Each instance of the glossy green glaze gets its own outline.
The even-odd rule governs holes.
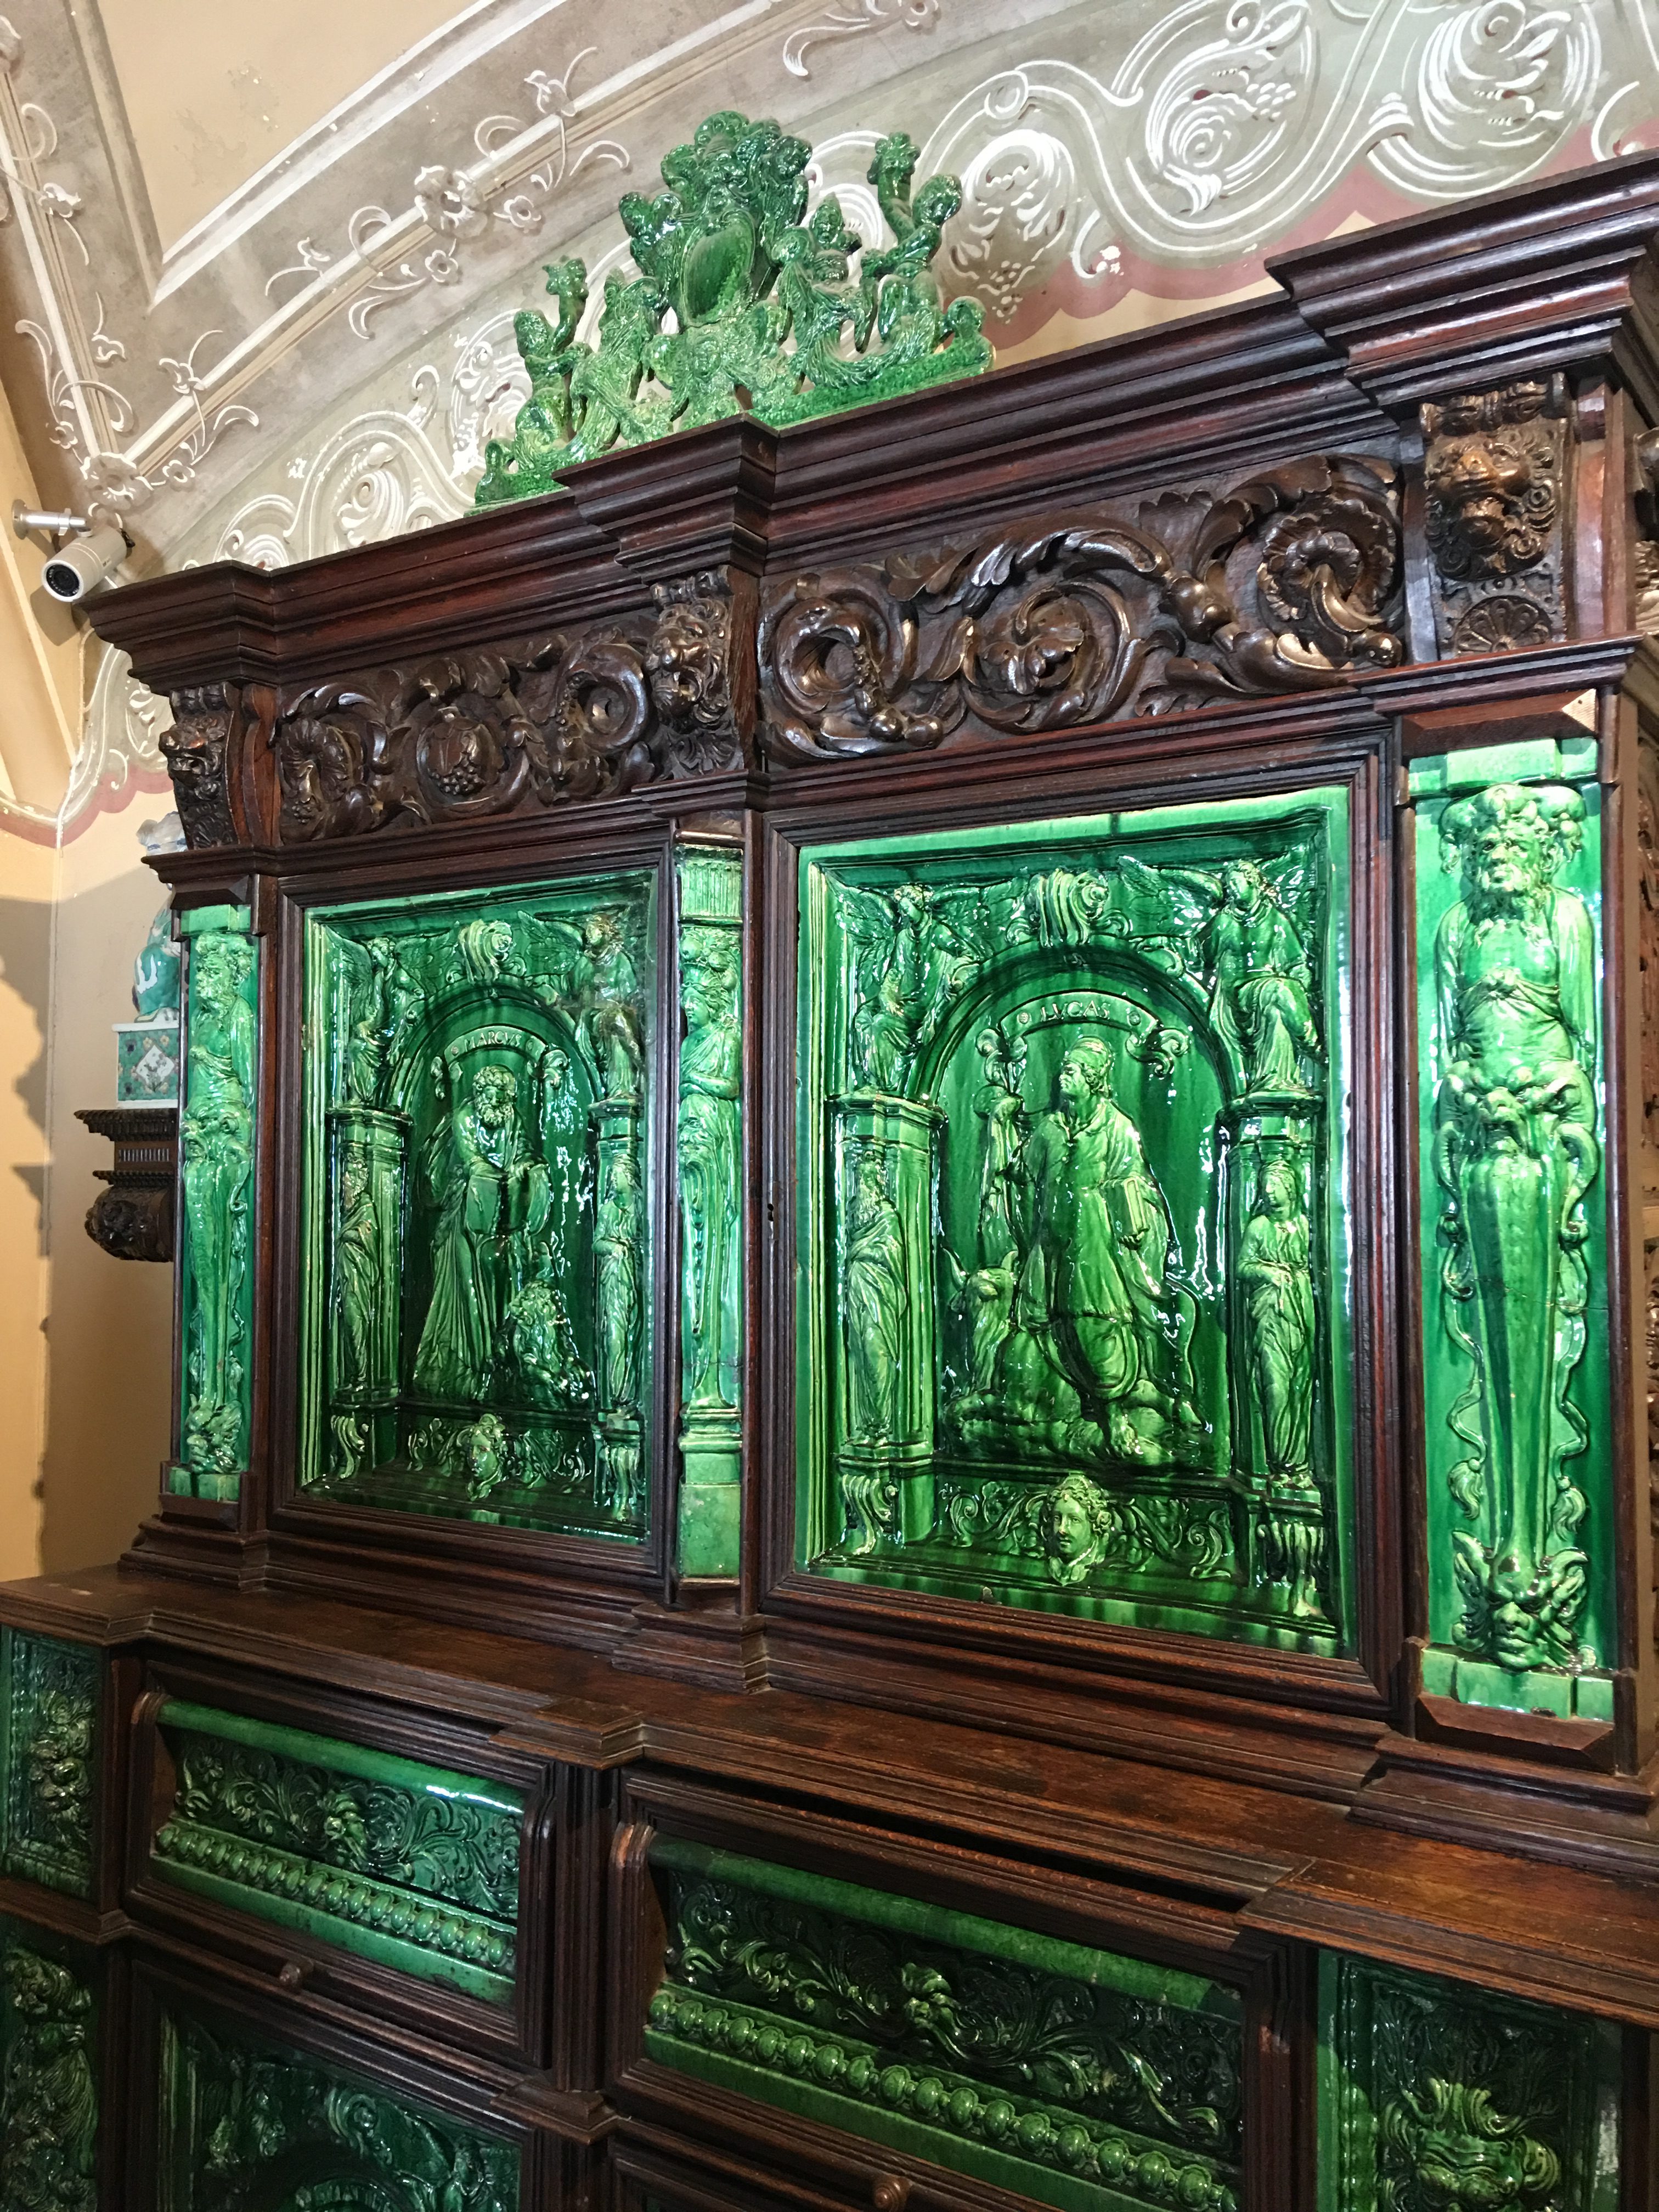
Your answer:
[[[169,1816],[151,1845],[152,1863],[161,1876],[263,1918],[303,1929],[357,1954],[501,2003],[513,1998],[523,1798],[504,1786],[233,1714],[168,1700],[158,1722],[177,1770],[177,1791]]]
[[[216,907],[190,910],[179,918],[187,948],[183,1089],[179,1127],[183,1217],[179,1231],[181,1374],[179,1458],[168,1475],[174,1493],[224,1499],[236,1498],[248,1455],[253,1290],[254,1109],[258,1048],[258,951],[245,908]]]
[[[5,1872],[81,1898],[90,1897],[95,1836],[100,1678],[100,1656],[93,1650],[6,1628],[0,1634],[0,1863]]]
[[[301,1313],[301,1482],[309,1492],[368,1505],[571,1533],[638,1539],[645,1531],[649,1365],[647,1166],[653,878],[635,873],[526,890],[388,902],[313,912],[306,927],[305,1236]]]
[[[1620,2053],[1617,2033],[1606,2025],[1440,1981],[1325,1954],[1320,1961],[1318,2212],[1615,2212],[1619,2203]]]
[[[1352,1648],[1346,988],[1346,799],[1338,791],[807,849],[800,860],[799,1563],[816,1572],[1330,1652]]]
[[[681,1487],[678,1526],[678,1570],[683,1577],[730,1577],[738,1573],[741,1460],[742,1168],[742,856],[732,848],[681,846],[678,857],[678,962],[682,1018],[677,1128],[681,1245]]]
[[[396,2098],[349,2071],[258,2039],[222,2018],[169,2012],[162,2015],[159,2071],[156,2212],[515,2212],[520,2200],[520,2155],[510,2142],[404,2097]]]
[[[96,2212],[99,2118],[99,2004],[82,1954],[67,1942],[15,1923],[0,1921],[0,2202],[9,2212]]]
[[[1236,1996],[1200,1978],[900,1898],[673,1839],[658,1838],[651,1854],[666,1884],[670,1934],[665,1980],[652,2002],[646,2048],[657,2061],[1045,2202],[1086,2212],[1155,2206],[1234,2212],[1242,2154],[1242,2015]]]
[[[553,489],[563,471],[608,451],[745,413],[779,427],[981,371],[993,363],[977,303],[962,299],[944,307],[933,265],[944,226],[962,202],[958,180],[937,175],[912,191],[917,149],[902,132],[878,143],[867,174],[895,243],[864,248],[854,278],[850,265],[861,244],[831,195],[806,218],[809,145],[763,122],[725,111],[709,117],[662,161],[665,191],[651,199],[629,192],[618,203],[638,276],[610,275],[594,339],[576,337],[588,300],[586,268],[579,259],[548,265],[547,286],[560,305],[556,325],[532,309],[515,318],[516,340],[532,385],[510,441],[491,441],[476,501],[482,507]]]
[[[1600,1030],[1600,803],[1592,752],[1581,781],[1563,781],[1558,747],[1513,747],[1419,764],[1417,770],[1419,1018],[1431,1639],[1425,1686],[1475,1702],[1606,1716],[1614,1636],[1606,1347],[1608,1341]]]

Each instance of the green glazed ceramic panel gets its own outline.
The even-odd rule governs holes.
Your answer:
[[[4,1872],[85,1899],[91,1897],[95,1848],[101,1671],[100,1654],[92,1649],[7,1628],[0,1632],[0,1858]]]
[[[1325,1954],[1320,1960],[1318,2212],[1617,2212],[1620,2198],[1620,2049],[1618,2033],[1607,2025],[1443,1981]]]
[[[216,2014],[195,2014],[179,2008],[161,2016],[155,2212],[518,2212],[521,2160],[514,2143],[383,2088],[347,2069],[265,2040]]]
[[[247,909],[228,906],[192,909],[179,918],[187,950],[183,1096],[179,1130],[183,1210],[179,1237],[181,1359],[179,1455],[168,1475],[173,1492],[227,1500],[237,1497],[249,1452],[253,1297],[254,1152],[259,955]]]
[[[1593,739],[1571,748],[1549,743],[1462,753],[1415,764],[1419,1093],[1430,1636],[1424,1686],[1472,1703],[1609,1719],[1616,1638],[1610,1433],[1601,920],[1601,814]]]
[[[0,2203],[10,2212],[96,2212],[98,2203],[100,1998],[91,1960],[77,1945],[22,1923],[0,1919]]]
[[[678,1568],[682,1577],[732,1577],[738,1571],[741,1454],[742,1279],[742,854],[729,848],[682,846],[677,865],[681,1020],[677,1130],[681,1247],[681,1486],[678,1532]]]
[[[1236,2212],[1243,2154],[1242,2009],[1237,1995],[1202,1978],[887,1893],[672,1838],[658,1838],[650,1856],[666,1887],[669,1936],[664,1979],[651,2004],[645,2048],[658,2063],[1070,2212],[1125,2212],[1158,2206]]]
[[[650,1444],[650,1043],[654,935],[653,875],[638,872],[550,886],[352,905],[312,913],[306,937],[305,1250],[301,1300],[301,1485],[311,1497],[531,1528],[637,1540],[646,1534]]]
[[[1325,1653],[1352,1650],[1348,1152],[1348,831],[1346,793],[1332,787],[1287,796],[811,848],[800,858],[798,1559],[813,1573]]]
[[[262,1918],[311,1933],[361,1956],[501,2004],[513,1998],[523,1796],[505,1786],[234,1714],[168,1699],[158,1723],[176,1769],[176,1795],[167,1820],[151,1844],[152,1868],[161,1878]]]

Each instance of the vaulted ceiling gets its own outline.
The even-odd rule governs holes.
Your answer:
[[[880,221],[863,173],[878,135],[907,128],[923,148],[922,167],[960,173],[965,203],[945,239],[946,289],[978,295],[1001,358],[1068,343],[1258,287],[1274,247],[1641,144],[1659,106],[1659,0],[477,0],[456,13],[440,0],[12,0],[0,33],[0,374],[40,496],[119,514],[145,567],[234,555],[272,565],[458,514],[468,502],[486,437],[506,430],[526,386],[511,343],[512,312],[541,293],[540,264],[575,251],[602,269],[623,257],[617,194],[653,185],[662,155],[715,107],[773,115],[817,148],[818,186],[838,190],[864,236]],[[89,795],[110,759],[153,749],[155,715],[106,666],[76,778]]]

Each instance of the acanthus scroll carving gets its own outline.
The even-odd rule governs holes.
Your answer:
[[[1390,623],[1400,544],[1392,468],[1380,459],[1315,456],[1267,471],[1219,497],[1167,498],[1128,517],[1069,518],[962,549],[800,577],[765,594],[758,641],[764,746],[775,758],[799,760],[932,748],[967,720],[989,732],[1030,732],[1086,726],[1130,714],[1331,686],[1356,672],[1395,665],[1403,647]]]
[[[1512,650],[1548,642],[1565,633],[1560,548],[1567,392],[1562,377],[1528,380],[1424,407],[1425,531],[1433,567],[1437,617],[1443,650],[1459,654]]]

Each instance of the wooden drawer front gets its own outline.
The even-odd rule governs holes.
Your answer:
[[[301,1930],[378,1963],[505,2005],[514,1998],[524,1796],[514,1788],[240,1715],[170,1698],[161,1705],[157,1727],[175,1767],[176,1789],[169,1815],[150,1844],[153,1875],[263,1919]]]
[[[518,2212],[523,2200],[521,2144],[389,2087],[349,2065],[258,2033],[226,2014],[173,2002],[161,2011],[156,2044],[155,2158],[158,2212],[230,2212],[230,2208],[306,2206],[316,2212],[390,2212],[390,2208],[466,2208],[466,2212]]]
[[[1200,1977],[681,1839],[658,1836],[649,1855],[665,1890],[668,1936],[665,1978],[650,2003],[644,2051],[657,2063],[1073,2212],[1173,2207],[1183,2212],[1233,2212],[1239,2201],[1243,2126],[1243,2009],[1237,1996]]]
[[[92,1648],[8,1629],[0,1637],[0,1865],[7,1875],[29,1880],[81,1899],[91,1899],[94,1889],[101,1692],[101,1656]]]

